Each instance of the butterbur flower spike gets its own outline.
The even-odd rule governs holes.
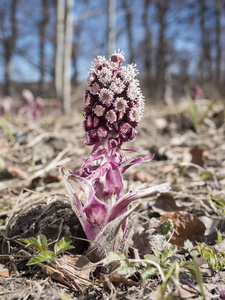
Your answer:
[[[83,127],[86,133],[87,140],[86,145],[93,145],[100,142],[102,145],[106,137],[110,148],[114,145],[118,146],[125,142],[133,139],[137,133],[135,129],[138,125],[143,114],[144,102],[144,98],[139,87],[139,82],[136,78],[137,72],[135,65],[130,65],[124,68],[122,65],[124,61],[124,52],[115,52],[111,57],[111,61],[107,61],[104,57],[100,56],[96,59],[91,70],[87,81],[89,88],[84,94],[85,109],[83,110],[85,119]],[[90,124],[89,119],[91,115],[92,118],[94,114],[99,117],[99,127],[104,128],[104,135],[102,136],[102,130],[98,131],[98,128],[88,125]],[[129,124],[129,130],[125,132],[120,130],[122,129],[124,124]],[[117,142],[110,143],[110,138]]]
[[[144,103],[144,99],[139,88],[139,82],[135,78],[137,71],[133,64],[123,68],[124,56],[124,52],[115,52],[111,57],[111,61],[107,61],[104,57],[100,56],[95,60],[87,81],[89,88],[84,94],[84,98],[85,106],[83,110],[85,119],[83,125],[86,135],[85,145],[93,145],[92,151],[88,157],[84,159],[83,164],[78,172],[65,174],[63,166],[59,166],[63,179],[65,185],[70,198],[72,207],[79,219],[88,240],[94,241],[96,243],[91,243],[88,252],[92,251],[91,258],[96,261],[102,259],[108,251],[115,251],[119,249],[122,240],[127,229],[127,218],[138,205],[129,206],[133,201],[156,192],[167,192],[170,188],[164,184],[142,190],[125,193],[123,182],[123,174],[130,166],[140,163],[151,160],[154,156],[143,158],[124,157],[116,151],[121,148],[122,143],[133,139],[137,133],[136,129],[143,114]],[[80,199],[76,191],[77,187],[84,193],[84,199]]]

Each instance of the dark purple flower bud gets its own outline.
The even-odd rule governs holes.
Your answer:
[[[101,105],[96,105],[94,109],[93,108],[93,112],[94,112],[96,116],[100,117],[104,115],[105,109],[106,108]]]
[[[94,116],[93,127],[96,128],[99,126],[100,121],[98,117]]]
[[[136,135],[137,135],[137,132],[133,127],[130,132],[129,139],[132,140],[133,140]]]
[[[90,115],[88,115],[86,119],[86,123],[87,127],[92,128],[93,124],[92,120],[92,116]]]
[[[125,134],[129,133],[132,127],[131,126],[129,123],[123,123],[121,127],[120,126],[120,130],[121,134]]]
[[[99,139],[103,139],[107,137],[108,133],[107,129],[104,127],[99,127],[97,131],[97,137],[98,135]]]
[[[98,142],[99,140],[99,138],[98,138],[96,130],[91,130],[87,132],[86,131],[86,135],[87,145],[92,145]]]
[[[107,122],[106,125],[107,128],[109,132],[113,131],[114,128],[113,125]]]
[[[109,139],[108,144],[110,149],[111,148],[116,148],[118,145],[119,144],[117,140],[115,139]]]
[[[116,123],[113,123],[113,127],[117,133],[118,131],[119,133],[119,125],[116,121]]]

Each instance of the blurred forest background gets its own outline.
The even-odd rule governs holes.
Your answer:
[[[136,63],[140,73],[139,77],[147,100],[163,100],[169,104],[187,94],[193,97],[217,98],[225,96],[225,0],[88,0],[0,0],[0,93],[2,97],[7,96],[18,97],[24,88],[31,90],[34,95],[46,98],[56,98],[64,102],[64,111],[70,111],[70,95],[78,85],[85,81],[94,58],[98,55],[111,55],[114,50],[120,49],[125,51],[126,63]]]

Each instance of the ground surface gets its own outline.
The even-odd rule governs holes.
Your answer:
[[[89,147],[83,145],[83,140],[81,102],[76,102],[71,116],[62,116],[49,110],[36,122],[14,116],[7,120],[3,120],[0,127],[0,243],[1,247],[0,288],[0,299],[70,299],[77,299],[157,299],[157,288],[161,283],[160,276],[152,276],[142,286],[138,277],[116,283],[106,275],[107,279],[87,285],[82,295],[73,288],[66,286],[35,268],[29,269],[26,265],[28,260],[26,256],[17,258],[16,255],[25,255],[21,249],[25,248],[16,242],[19,238],[32,237],[43,232],[49,240],[54,241],[64,236],[75,237],[85,237],[77,219],[71,209],[65,189],[56,166],[63,165],[72,171],[78,170],[83,158],[91,151]],[[194,103],[184,100],[180,104],[169,108],[162,105],[147,105],[144,116],[138,130],[138,135],[133,141],[123,146],[142,152],[134,155],[149,156],[155,153],[155,158],[151,161],[131,168],[125,173],[124,183],[127,190],[146,188],[161,183],[168,183],[171,187],[171,191],[163,196],[156,194],[141,200],[143,206],[130,217],[137,228],[149,220],[163,218],[168,213],[174,223],[179,223],[170,242],[180,247],[176,257],[183,261],[185,256],[182,246],[185,239],[195,240],[216,246],[221,252],[225,252],[224,242],[218,243],[216,228],[220,230],[223,238],[225,229],[223,215],[219,212],[214,199],[224,200],[225,192],[225,144],[224,106],[222,102],[214,103],[208,100],[200,100]],[[225,286],[225,272],[221,270],[214,275],[205,261],[201,262],[198,256],[198,262],[203,279],[207,299],[219,299],[219,293]],[[133,247],[138,250],[140,257],[148,252],[155,255],[156,249],[163,251],[162,243],[155,239],[148,238],[148,246],[143,244],[144,237],[136,231],[133,240]],[[187,285],[185,289],[180,289],[172,299],[202,299],[201,293]],[[83,253],[87,246],[85,242],[73,240],[74,255]],[[10,275],[2,274],[5,267],[10,269]],[[188,281],[196,284],[195,280],[188,277]],[[178,211],[178,215],[171,214]]]

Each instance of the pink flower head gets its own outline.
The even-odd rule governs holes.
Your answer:
[[[95,82],[92,86],[90,90],[91,94],[96,95],[100,92],[99,91],[100,87],[98,83]]]
[[[105,85],[110,82],[111,82],[112,76],[112,72],[109,68],[105,67],[104,67],[99,71],[98,72],[98,78],[101,83]]]
[[[136,65],[129,65],[125,67],[122,67],[119,73],[119,74],[122,78],[124,81],[125,82],[129,82],[133,80],[137,74],[138,73],[136,67]]]
[[[103,88],[103,90],[102,88],[99,96],[100,100],[103,104],[111,104],[111,103],[113,99],[114,93],[111,91],[105,88]]]
[[[117,53],[116,51],[112,54],[111,58],[111,62],[118,63],[120,65],[122,65],[125,60],[124,56],[124,52],[122,51],[123,52],[118,51]]]
[[[118,94],[122,93],[125,87],[125,85],[121,79],[119,78],[117,78],[111,83],[110,88],[113,92],[114,92]]]
[[[127,91],[127,96],[128,96],[130,100],[135,101],[138,95],[139,89],[138,91],[138,87],[134,84],[130,84]]]
[[[129,112],[128,115],[131,122],[138,122],[140,118],[139,112],[138,108],[133,107]]]
[[[97,59],[95,59],[93,66],[94,69],[98,69],[104,66],[107,62],[106,58],[103,56],[98,56]]]
[[[89,86],[94,82],[96,77],[94,73],[92,72],[91,71],[87,79],[87,83]]]
[[[112,124],[112,123],[116,122],[117,118],[117,116],[114,110],[110,109],[112,110],[110,110],[107,112],[105,117],[108,122]]]
[[[117,97],[114,103],[115,110],[118,111],[123,112],[125,113],[127,106],[128,108],[127,101],[122,97]]]

